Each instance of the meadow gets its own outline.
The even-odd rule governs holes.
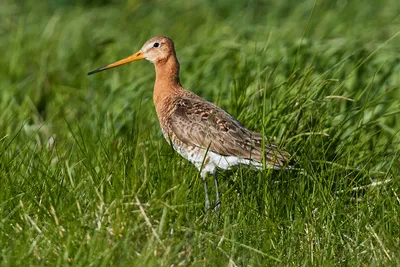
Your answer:
[[[368,1],[358,0],[310,1],[240,1],[82,0],[25,1],[1,0],[0,5],[0,266],[396,266],[400,266],[400,6],[398,0]],[[296,169],[256,171],[245,168],[220,173],[219,180],[222,205],[219,217],[212,212],[205,222],[203,183],[196,168],[179,156],[163,138],[153,105],[154,65],[142,60],[88,77],[87,72],[125,57],[140,49],[144,42],[157,34],[173,38],[181,66],[181,82],[187,88],[228,111],[251,130],[259,131],[291,153]],[[216,193],[209,178],[210,197],[213,202]]]

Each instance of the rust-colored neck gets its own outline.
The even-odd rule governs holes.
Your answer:
[[[160,61],[154,63],[156,71],[156,78],[153,95],[153,98],[156,109],[159,116],[161,115],[160,112],[163,112],[165,106],[167,106],[170,101],[171,97],[178,94],[183,89],[180,83],[179,76],[179,63],[177,59],[175,54],[171,54],[167,59]]]
[[[159,83],[167,84],[172,85],[180,85],[179,72],[180,66],[175,54],[171,54],[167,59],[158,61],[158,62],[153,63],[155,64],[156,74],[156,85]]]

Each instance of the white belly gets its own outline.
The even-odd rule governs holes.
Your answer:
[[[263,166],[260,162],[248,159],[246,159],[234,156],[224,156],[202,148],[181,144],[178,145],[171,141],[164,131],[162,131],[164,136],[167,141],[171,143],[174,149],[183,157],[195,165],[197,169],[201,172],[201,177],[205,178],[208,173],[212,174],[218,169],[227,170],[240,165],[248,165],[249,167],[261,170]],[[267,165],[266,168],[274,168],[276,167]]]
[[[201,175],[204,179],[208,173],[212,174],[218,169],[227,170],[239,165],[248,165],[254,168],[258,169],[262,169],[262,164],[255,161],[234,156],[224,156],[205,149],[200,148],[191,146],[176,146],[173,144],[174,149],[183,157],[195,165],[197,169],[201,172]]]

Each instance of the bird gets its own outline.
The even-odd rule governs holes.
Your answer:
[[[210,203],[207,185],[207,174],[213,175],[216,192],[216,201],[214,207],[215,211],[219,214],[220,201],[217,176],[218,170],[227,170],[242,165],[246,165],[254,169],[262,170],[266,168],[279,169],[290,169],[289,160],[291,156],[288,152],[281,150],[277,144],[267,142],[260,133],[249,130],[230,114],[218,106],[204,99],[183,87],[180,81],[180,65],[177,58],[174,43],[170,38],[163,36],[157,36],[147,41],[139,51],[123,59],[89,72],[89,75],[120,66],[137,60],[146,59],[154,64],[156,75],[153,92],[153,100],[163,136],[181,156],[189,161],[197,168],[204,183],[205,199],[205,209],[207,213],[210,208]]]

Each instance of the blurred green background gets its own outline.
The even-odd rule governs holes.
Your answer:
[[[400,266],[399,188],[400,114],[400,4],[398,0],[370,1],[361,0],[303,1],[177,1],[97,0],[21,1],[1,0],[0,5],[0,178],[0,263],[5,266],[36,265],[152,266],[157,265],[212,266],[303,265]],[[243,168],[221,176],[222,214],[204,223],[202,183],[195,168],[173,152],[162,136],[152,102],[154,67],[147,62],[137,62],[91,76],[87,72],[125,57],[141,48],[144,42],[157,35],[165,35],[174,40],[181,67],[181,82],[187,88],[227,110],[249,128],[271,136],[292,154],[302,172],[254,172]]]

